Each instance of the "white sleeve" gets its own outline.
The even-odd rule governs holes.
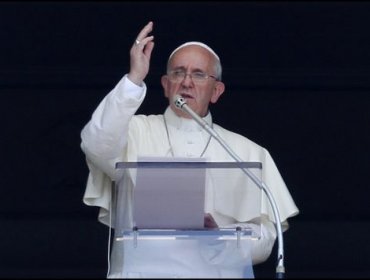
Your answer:
[[[86,160],[89,172],[86,188],[83,198],[83,202],[87,205],[100,207],[98,220],[109,225],[109,213],[111,206],[111,186],[113,176],[114,178],[115,163],[122,160],[125,156],[124,153],[127,142],[129,122],[131,118],[140,106],[145,97],[146,91],[146,85],[138,86],[131,82],[126,74],[115,87],[101,102],[93,113],[90,121],[86,124],[81,133],[81,148],[86,156]]]
[[[263,219],[260,225],[254,224],[248,224],[248,226],[252,228],[252,230],[256,232],[260,232],[261,234],[260,238],[251,242],[251,250],[252,264],[254,265],[266,261],[271,254],[277,235],[275,225],[271,221]]]
[[[125,75],[112,91],[103,99],[93,113],[90,121],[86,124],[81,133],[81,148],[90,162],[110,176],[113,176],[114,168],[114,164],[123,157],[124,149],[127,143],[128,128],[130,119],[135,113],[144,99],[146,92],[146,87],[144,83],[142,87],[133,84]]]
[[[253,265],[261,263],[267,260],[271,253],[277,236],[276,232],[275,225],[264,216],[260,224],[252,223],[239,223],[231,224],[224,227],[227,228],[234,228],[239,227],[252,229],[256,236],[260,236],[260,238],[252,239],[250,241],[242,243],[244,244],[238,252],[239,257],[236,261],[242,263],[247,264],[249,259]],[[215,255],[214,245],[210,246],[203,246],[202,250],[202,254],[210,264],[216,261],[221,263],[230,262],[231,256],[235,256],[235,240],[224,243],[222,250],[216,250],[217,254]]]

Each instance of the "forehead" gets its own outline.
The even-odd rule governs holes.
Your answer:
[[[197,68],[201,69],[211,67],[214,65],[216,59],[213,54],[206,49],[200,46],[194,45],[190,45],[192,46],[187,46],[180,49],[174,53],[169,62],[170,67],[183,67],[187,68],[188,67]]]

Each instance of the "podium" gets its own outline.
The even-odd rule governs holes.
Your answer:
[[[261,190],[241,171],[246,168],[260,179],[263,165],[259,162],[207,162],[201,159],[147,158],[134,162],[117,162],[116,167],[116,175],[113,187],[112,220],[114,227],[112,254],[112,266],[107,277],[147,278],[254,278],[252,266],[251,251],[252,243],[262,237],[258,225],[261,213]],[[214,229],[205,228],[203,224],[204,216],[208,209],[216,209],[227,223]],[[231,216],[239,216],[243,221],[252,220],[258,226],[254,228],[235,222],[228,222]],[[113,260],[118,257],[119,261]]]

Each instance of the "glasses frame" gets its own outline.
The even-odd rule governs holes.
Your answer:
[[[208,81],[209,78],[212,78],[218,81],[217,77],[204,72],[198,71],[193,72],[189,73],[185,71],[178,69],[176,70],[172,70],[167,72],[167,75],[172,82],[174,82],[178,83],[183,81],[188,76],[190,76],[191,80],[195,83],[202,83]],[[204,74],[204,78],[200,79],[199,78],[194,78],[194,74],[197,74],[195,73],[200,73]],[[181,75],[179,76],[173,76],[175,73],[180,74],[181,72]]]

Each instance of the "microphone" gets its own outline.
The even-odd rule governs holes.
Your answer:
[[[240,167],[243,172],[261,189],[265,192],[272,208],[276,223],[275,222],[278,238],[278,255],[276,271],[276,275],[278,279],[283,279],[285,274],[284,257],[283,238],[279,211],[275,200],[271,192],[265,183],[247,169],[242,167]],[[202,127],[213,137],[217,140],[233,159],[237,162],[242,162],[241,158],[236,154],[211,126],[188,106],[185,99],[179,95],[174,95],[173,101],[176,107],[186,112]]]
[[[175,95],[174,98],[174,103],[176,107],[181,109],[187,113],[202,127],[211,135],[216,139],[220,139],[220,138],[217,133],[213,130],[209,124],[196,113],[188,106],[185,100],[182,96],[178,95]]]

